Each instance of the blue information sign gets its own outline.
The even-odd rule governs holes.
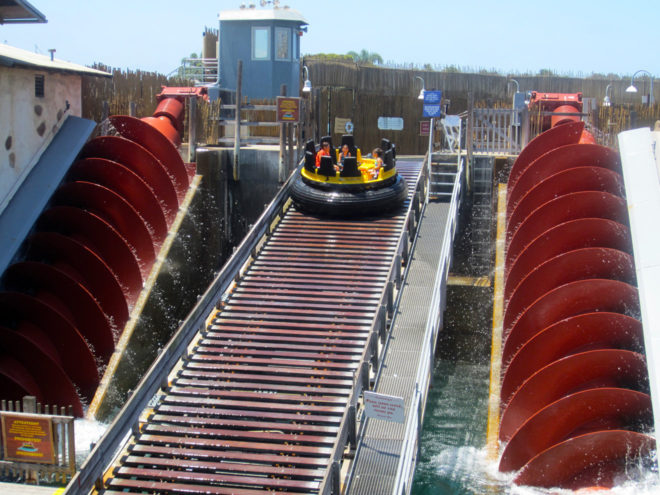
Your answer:
[[[424,91],[423,113],[423,117],[429,117],[433,118],[441,116],[441,109],[442,91],[438,90],[432,91]]]

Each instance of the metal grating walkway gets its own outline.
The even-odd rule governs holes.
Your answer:
[[[373,359],[374,329],[383,312],[383,301],[397,256],[400,239],[406,226],[409,200],[399,213],[373,220],[330,220],[307,216],[290,208],[233,288],[219,304],[178,369],[137,435],[132,437],[120,460],[106,479],[104,493],[135,492],[230,494],[245,495],[277,492],[316,493],[327,491],[328,477],[343,449],[347,412],[355,401],[355,380],[364,381],[364,362]],[[409,191],[415,191],[422,163],[398,163],[399,172],[408,180]]]
[[[376,392],[404,398],[406,418],[411,414],[411,403],[416,388],[424,386],[416,381],[423,343],[439,261],[440,247],[443,243],[445,229],[450,205],[446,203],[428,203],[421,221],[416,245],[393,327],[391,331],[387,352],[381,366],[382,370],[375,388]],[[369,418],[355,460],[352,483],[348,492],[352,495],[393,493],[398,466],[403,452],[406,430],[406,425]]]

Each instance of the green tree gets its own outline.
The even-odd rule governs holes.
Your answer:
[[[449,73],[462,73],[462,70],[457,66],[452,64],[452,65],[445,66],[442,70],[442,72]]]
[[[333,61],[347,62],[351,62],[354,60],[351,56],[343,54],[327,53],[319,53],[315,54],[305,54],[304,59]]]
[[[177,70],[177,77],[184,79],[194,79],[199,73],[203,65],[197,53],[193,52],[187,57],[182,58],[180,64],[181,64]]]
[[[358,53],[354,51],[350,51],[346,54],[353,58],[354,62],[358,64],[373,65],[382,65],[383,61],[382,57],[376,52],[370,52],[365,49],[363,49]]]

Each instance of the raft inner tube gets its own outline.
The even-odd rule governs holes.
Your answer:
[[[291,196],[297,208],[311,213],[329,216],[349,217],[375,215],[391,211],[401,206],[407,196],[407,186],[405,180],[396,171],[393,146],[383,152],[383,165],[376,171],[375,158],[362,158],[359,148],[352,147],[351,156],[346,157],[338,165],[338,152],[331,147],[330,154],[320,156],[317,164],[316,151],[312,141],[307,143],[305,157],[305,163],[292,187]],[[329,138],[323,138],[321,143],[329,142]]]

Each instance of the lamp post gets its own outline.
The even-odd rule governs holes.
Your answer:
[[[420,92],[418,96],[418,99],[422,100],[424,99],[425,85],[424,79],[420,76],[415,76],[415,79],[417,79],[421,80],[422,84],[422,87]]]
[[[631,78],[631,82],[630,86],[625,91],[631,93],[636,93],[637,89],[634,85],[634,79],[637,74],[641,73],[645,73],[649,76],[650,80],[650,91],[648,103],[650,105],[654,104],[653,87],[653,77],[651,73],[645,70],[638,70],[633,74]]]
[[[605,107],[610,107],[611,105],[611,100],[609,96],[608,97],[608,92],[612,85],[612,83],[610,83],[606,86],[605,95],[603,99],[602,104]]]
[[[516,87],[516,93],[520,92],[519,91],[519,84],[517,80],[512,78],[513,79],[509,79],[507,85],[508,87],[508,83],[511,82],[515,83]]]
[[[431,117],[429,125],[429,134],[428,157],[428,161],[429,171],[431,165],[432,159],[434,132],[434,118]],[[422,88],[418,96],[418,100],[424,100],[425,88],[425,83],[424,79],[420,76],[415,76],[415,79],[419,79],[422,83]],[[430,185],[430,174],[428,174],[427,181],[427,189]]]
[[[309,78],[309,72],[307,66],[303,66],[304,76],[305,79],[304,84],[302,90],[303,93],[310,93],[312,89],[312,86],[311,82]]]

